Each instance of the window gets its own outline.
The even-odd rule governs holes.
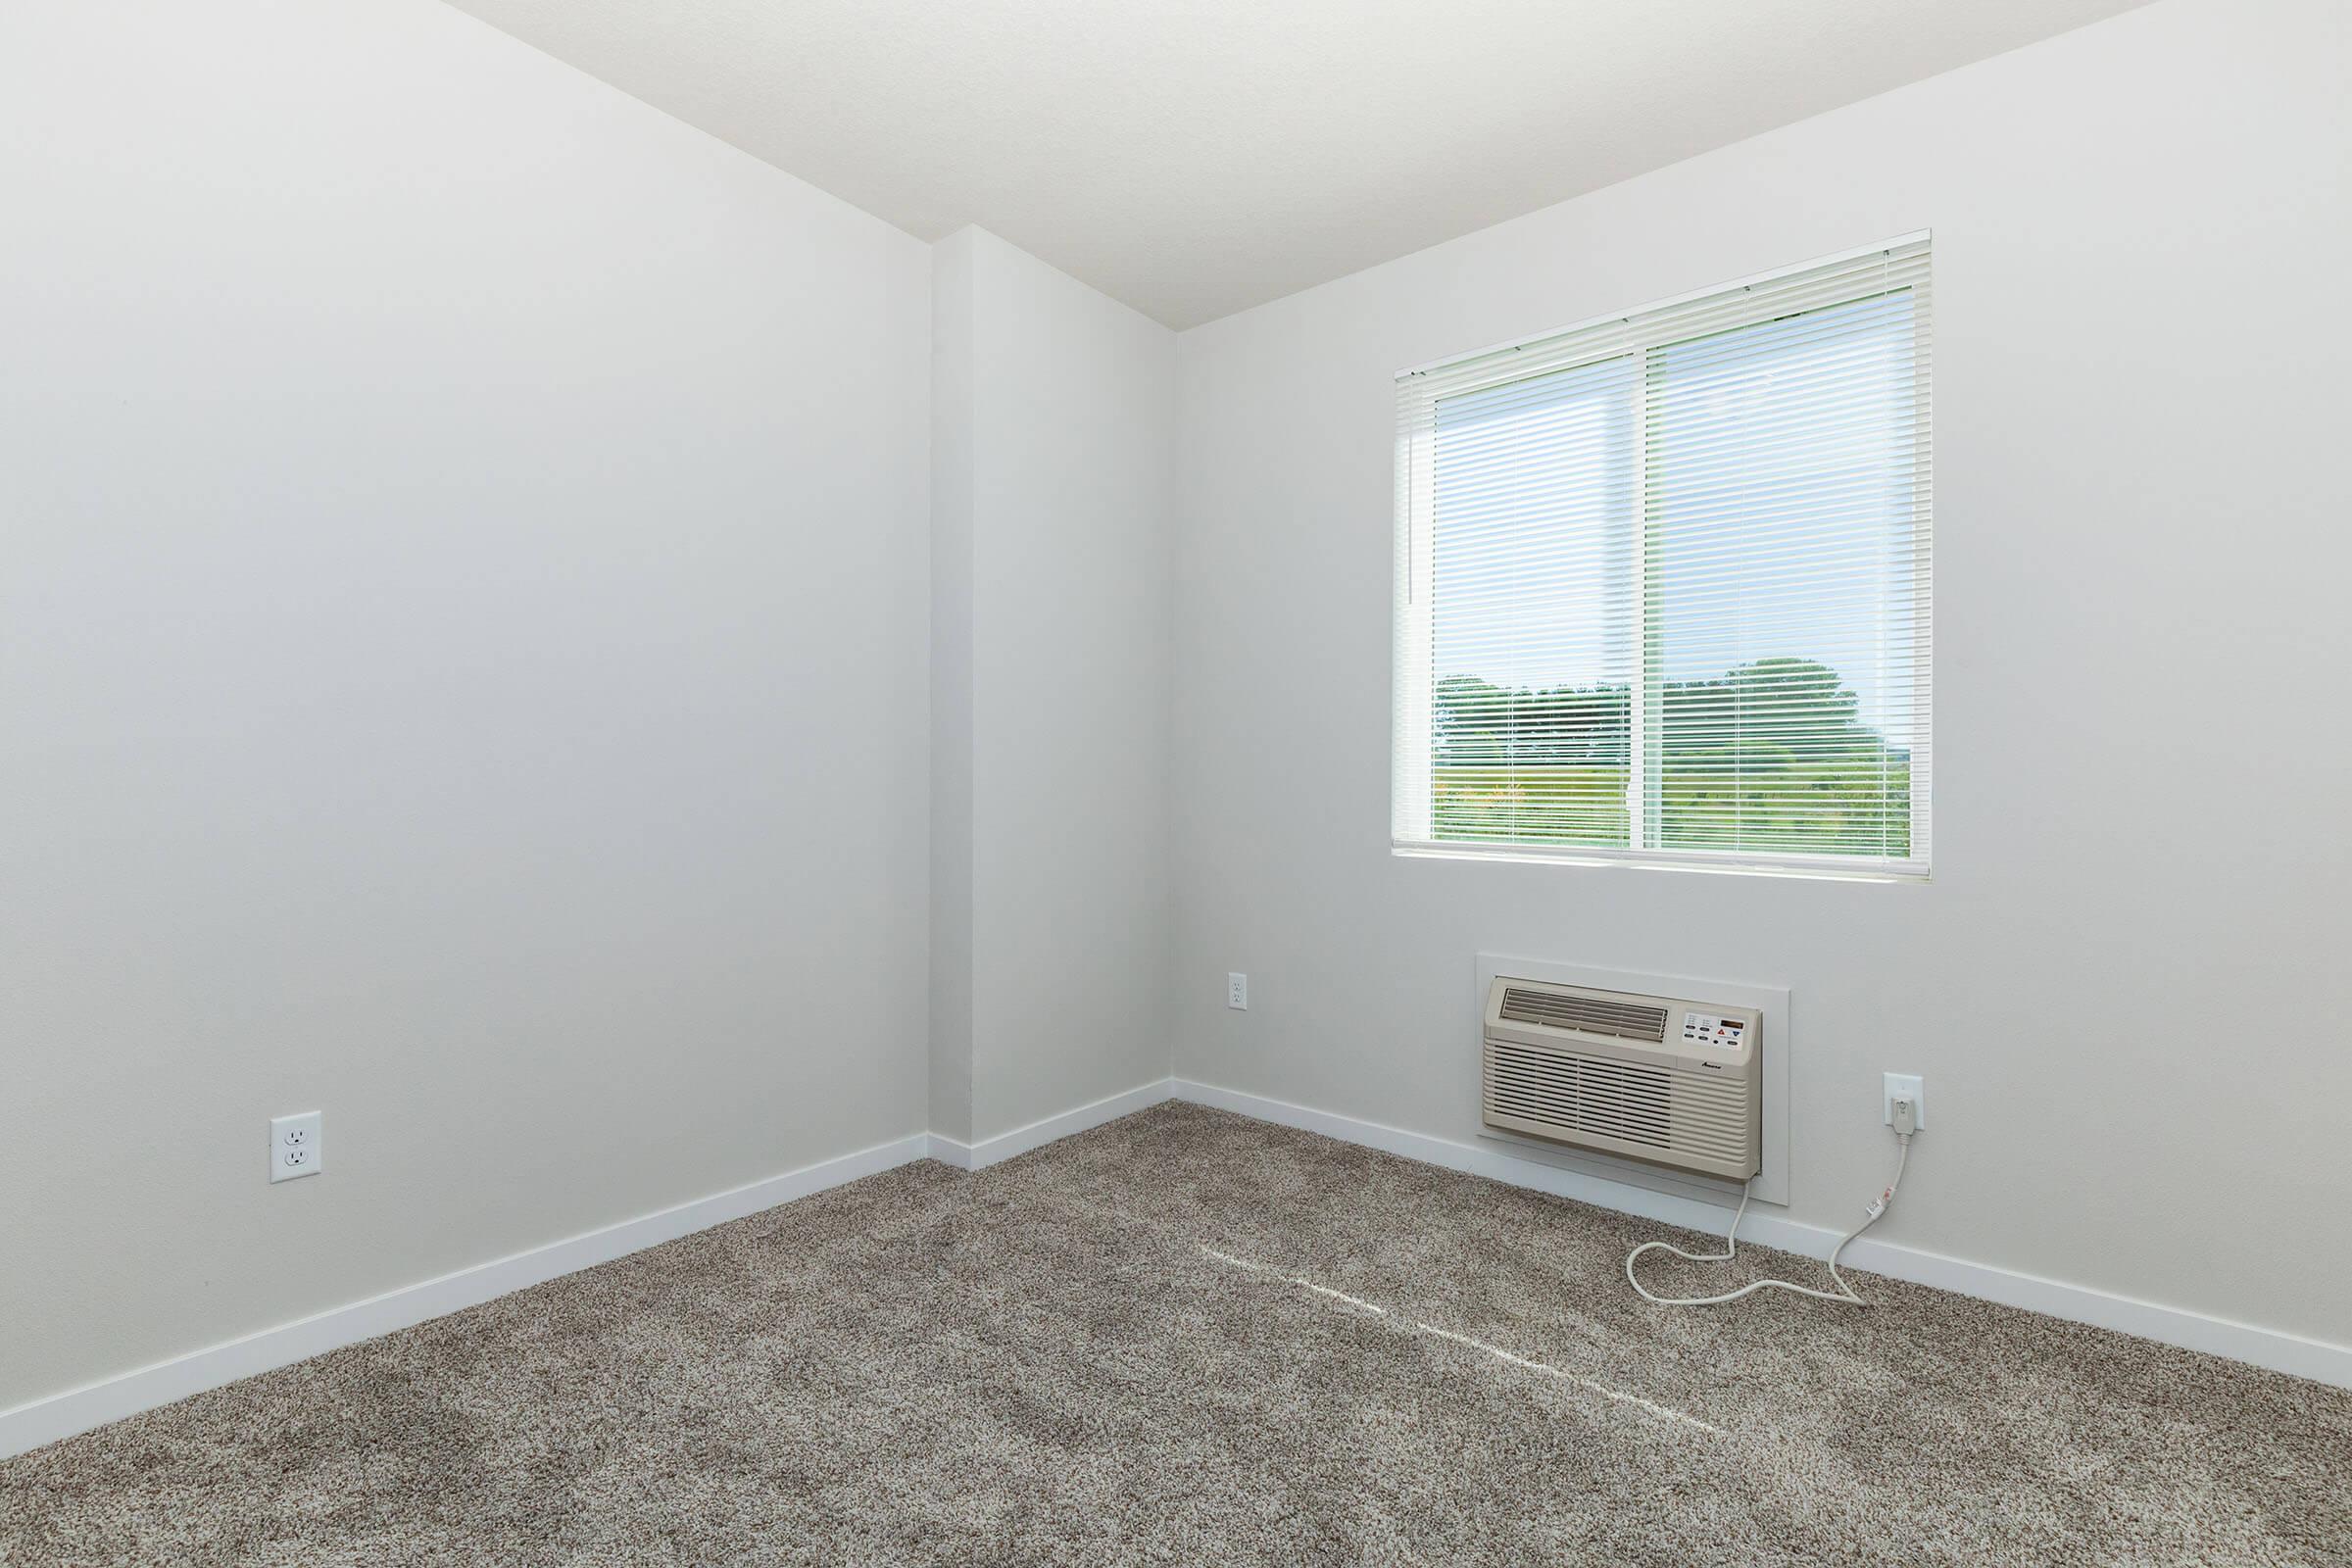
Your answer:
[[[1399,375],[1394,841],[1398,850],[1635,860],[1694,866],[1927,875],[1930,811],[1929,247],[1923,235]]]

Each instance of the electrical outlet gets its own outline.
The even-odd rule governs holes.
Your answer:
[[[1227,1006],[1233,1009],[1248,1010],[1248,976],[1243,973],[1228,973]]]
[[[1915,1130],[1924,1130],[1926,1123],[1924,1101],[1924,1077],[1917,1075],[1886,1073],[1884,1077],[1884,1124],[1892,1127],[1894,1123],[1894,1101],[1906,1098],[1912,1104]]]
[[[318,1174],[322,1166],[322,1112],[315,1111],[271,1119],[270,1126],[270,1147],[269,1181],[275,1183]]]

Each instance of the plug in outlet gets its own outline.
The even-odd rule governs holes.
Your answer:
[[[317,1174],[322,1167],[322,1113],[315,1111],[272,1119],[270,1125],[269,1179],[272,1184]]]
[[[1227,1006],[1232,1009],[1248,1010],[1248,976],[1244,973],[1233,972],[1228,974]]]
[[[1884,1124],[1890,1127],[1897,1126],[1896,1101],[1903,1100],[1910,1103],[1910,1131],[1924,1130],[1926,1123],[1924,1103],[1924,1077],[1917,1075],[1886,1073],[1884,1077]]]

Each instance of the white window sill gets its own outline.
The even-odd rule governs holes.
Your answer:
[[[1550,849],[1533,845],[1392,841],[1392,856],[1400,858],[1493,861],[1855,882],[1927,884],[1932,878],[1927,862],[1817,857],[1764,858],[1728,852],[1621,852],[1576,848]]]

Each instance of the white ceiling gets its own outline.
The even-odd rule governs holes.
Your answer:
[[[2141,0],[451,0],[462,9],[929,241],[974,222],[1175,327],[1199,323],[1779,125],[2115,14]]]

